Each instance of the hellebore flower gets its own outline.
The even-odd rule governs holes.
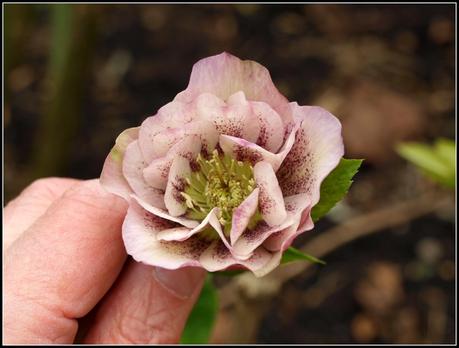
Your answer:
[[[283,253],[298,235],[314,227],[310,213],[312,207],[319,202],[321,182],[338,164],[344,153],[340,121],[321,107],[299,105],[295,102],[289,102],[275,87],[266,68],[253,61],[243,61],[227,52],[200,60],[194,65],[188,87],[158,111],[156,115],[146,118],[140,127],[127,129],[118,136],[115,145],[106,159],[100,180],[107,190],[129,200],[129,209],[123,225],[122,235],[127,252],[137,261],[169,269],[191,266],[201,267],[211,272],[231,268],[249,269],[257,276],[263,276],[279,265]]]

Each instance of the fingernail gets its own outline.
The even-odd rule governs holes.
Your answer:
[[[205,271],[202,269],[194,267],[188,267],[175,270],[170,270],[158,267],[155,267],[153,274],[154,278],[168,291],[179,298],[184,299],[191,297],[197,287],[200,287],[205,276]]]

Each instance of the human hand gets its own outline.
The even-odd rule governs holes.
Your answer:
[[[199,294],[205,275],[203,269],[189,268],[173,271],[147,266],[127,258],[121,235],[121,228],[127,205],[124,200],[104,191],[97,180],[82,181],[62,178],[47,178],[34,182],[4,208],[3,250],[4,254],[4,343],[73,343],[78,330],[78,319],[90,313],[95,314],[81,343],[171,343],[178,342],[188,316]]]

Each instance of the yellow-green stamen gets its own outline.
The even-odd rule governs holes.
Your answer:
[[[233,212],[255,188],[255,181],[253,177],[253,168],[250,163],[238,161],[225,154],[221,155],[215,149],[208,160],[199,154],[196,161],[199,169],[191,173],[186,179],[186,187],[182,193],[187,207],[187,217],[193,219],[202,221],[213,208],[218,207],[220,211],[218,218],[223,227],[224,232],[228,236],[231,229],[232,216]],[[253,219],[259,220],[261,215],[257,212]],[[255,221],[251,221],[250,226],[254,226]],[[210,237],[212,233],[204,233]]]

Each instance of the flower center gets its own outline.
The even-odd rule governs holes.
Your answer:
[[[188,218],[199,220],[203,220],[214,207],[220,208],[220,212],[218,216],[220,222],[226,235],[230,233],[233,212],[255,188],[255,181],[253,177],[253,168],[250,163],[238,161],[225,154],[221,155],[215,149],[209,159],[206,159],[199,154],[197,158],[198,170],[192,172],[186,179],[186,185],[184,191],[181,193],[185,200],[188,209],[186,214]]]

